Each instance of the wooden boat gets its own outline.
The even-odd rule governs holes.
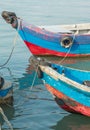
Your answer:
[[[11,82],[4,80],[4,78],[0,77],[0,104],[7,104],[12,105],[13,103],[13,87],[11,83]]]
[[[42,79],[47,89],[53,96],[58,105],[65,110],[72,113],[79,113],[88,116],[90,116],[90,72],[86,71],[78,70],[79,69],[74,69],[60,65],[52,63],[49,63],[44,60],[43,60],[39,58],[37,60],[35,57],[30,59],[32,64],[37,66],[38,64],[38,77]]]
[[[15,13],[10,12],[6,11],[4,11],[2,12],[2,16],[6,21],[6,22],[12,25],[12,27],[16,29],[26,45],[29,49],[32,54],[36,56],[53,56],[70,57],[75,57],[86,56],[90,56],[90,23],[77,24],[67,25],[60,25],[42,26],[33,26],[35,25],[25,23],[24,21],[17,17]]]

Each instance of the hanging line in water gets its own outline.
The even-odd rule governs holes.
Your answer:
[[[30,89],[31,91],[34,85],[37,74],[38,68],[38,64],[37,66],[34,77],[33,78],[31,87],[30,85]],[[29,98],[26,96],[25,100],[22,102],[17,103],[16,107],[17,106],[19,106],[24,104],[24,102],[26,102]]]
[[[34,97],[36,98],[25,96],[24,95],[22,96],[26,98],[25,99],[23,102],[19,102],[16,106],[23,105],[24,103],[25,102],[29,99],[34,99],[47,100],[54,101],[52,99],[40,98]],[[38,63],[35,71],[35,74],[33,78],[32,83],[30,87],[30,90],[32,90],[34,86],[35,81],[37,74],[39,65]]]
[[[16,45],[17,38],[18,34],[18,31],[20,27],[20,21],[18,22],[19,24],[19,26],[18,26],[16,34],[13,41],[13,46],[10,54],[8,58],[4,64],[0,65],[0,68],[5,66],[10,60],[13,53],[14,49]]]
[[[33,78],[32,83],[30,87],[30,89],[31,91],[34,86],[35,80],[37,75],[38,67],[39,67],[37,63],[37,68],[36,68],[34,77]],[[23,105],[24,103],[25,102],[29,99],[26,95],[26,99],[21,103],[17,103],[20,105]],[[17,106],[18,106],[18,105],[17,104]]]
[[[0,113],[1,113],[3,118],[7,124],[10,128],[12,130],[13,130],[13,128],[11,124],[5,114],[2,108],[0,106]]]
[[[34,78],[33,79],[32,84],[30,88],[31,91],[34,85],[37,74],[38,69],[39,65],[37,65],[35,72]]]
[[[14,50],[16,43],[17,35],[16,35],[13,42],[13,46],[10,54],[8,58],[4,64],[0,65],[0,68],[4,67],[10,60]]]

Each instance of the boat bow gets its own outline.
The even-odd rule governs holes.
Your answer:
[[[3,19],[9,24],[11,24],[13,28],[17,29],[18,25],[18,19],[15,13],[13,12],[3,11],[1,15],[2,15]]]

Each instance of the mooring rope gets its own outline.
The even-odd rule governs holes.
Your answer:
[[[69,49],[65,55],[58,63],[59,64],[61,64],[67,57],[71,49],[73,44],[72,44]],[[72,42],[74,42],[76,34],[74,34]],[[78,30],[77,29],[77,31],[78,31]]]
[[[17,36],[17,32],[16,35],[13,41],[13,46],[10,54],[8,58],[4,64],[0,65],[0,68],[5,66],[10,60],[14,50],[16,44]]]
[[[37,74],[38,68],[40,66],[37,65],[35,72],[34,78],[33,79],[32,84],[30,88],[31,91],[34,85]]]
[[[18,36],[18,32],[20,27],[20,20],[18,20],[18,26],[16,34],[13,40],[13,46],[10,54],[8,58],[4,64],[0,65],[0,68],[5,66],[10,60],[13,53],[14,49],[16,45],[16,41]],[[18,19],[19,19],[19,18],[18,17]]]
[[[30,87],[30,89],[31,91],[34,85],[37,74],[38,68],[38,64],[35,71],[35,74],[33,78],[32,83]],[[15,106],[19,106],[24,104],[24,102],[25,102],[29,99],[27,95],[25,99],[23,102],[16,103],[18,104]],[[25,97],[24,94],[23,96]]]
[[[11,124],[5,114],[2,108],[0,106],[0,113],[1,113],[3,118],[11,130],[13,130],[13,128]]]

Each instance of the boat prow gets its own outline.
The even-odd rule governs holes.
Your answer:
[[[20,36],[32,54],[36,56],[49,56],[66,57],[77,57],[90,56],[90,23],[73,24],[69,25],[59,25],[41,26],[33,26],[35,25],[25,23],[22,19],[18,18],[15,13],[6,11],[3,11],[2,14],[2,16],[7,23],[11,24],[11,26],[17,30]]]
[[[36,62],[38,60],[39,60],[38,63],[38,73],[37,71],[38,76],[44,83],[44,84],[49,92],[52,94],[55,100],[60,107],[65,110],[72,113],[77,113],[82,114],[86,116],[90,116],[90,72],[88,71],[84,71],[67,67],[60,65],[52,63],[45,62],[45,61],[39,58],[39,59],[34,58],[36,59],[32,60],[34,59],[30,60],[33,61],[35,61],[35,63],[33,62],[33,66]]]

